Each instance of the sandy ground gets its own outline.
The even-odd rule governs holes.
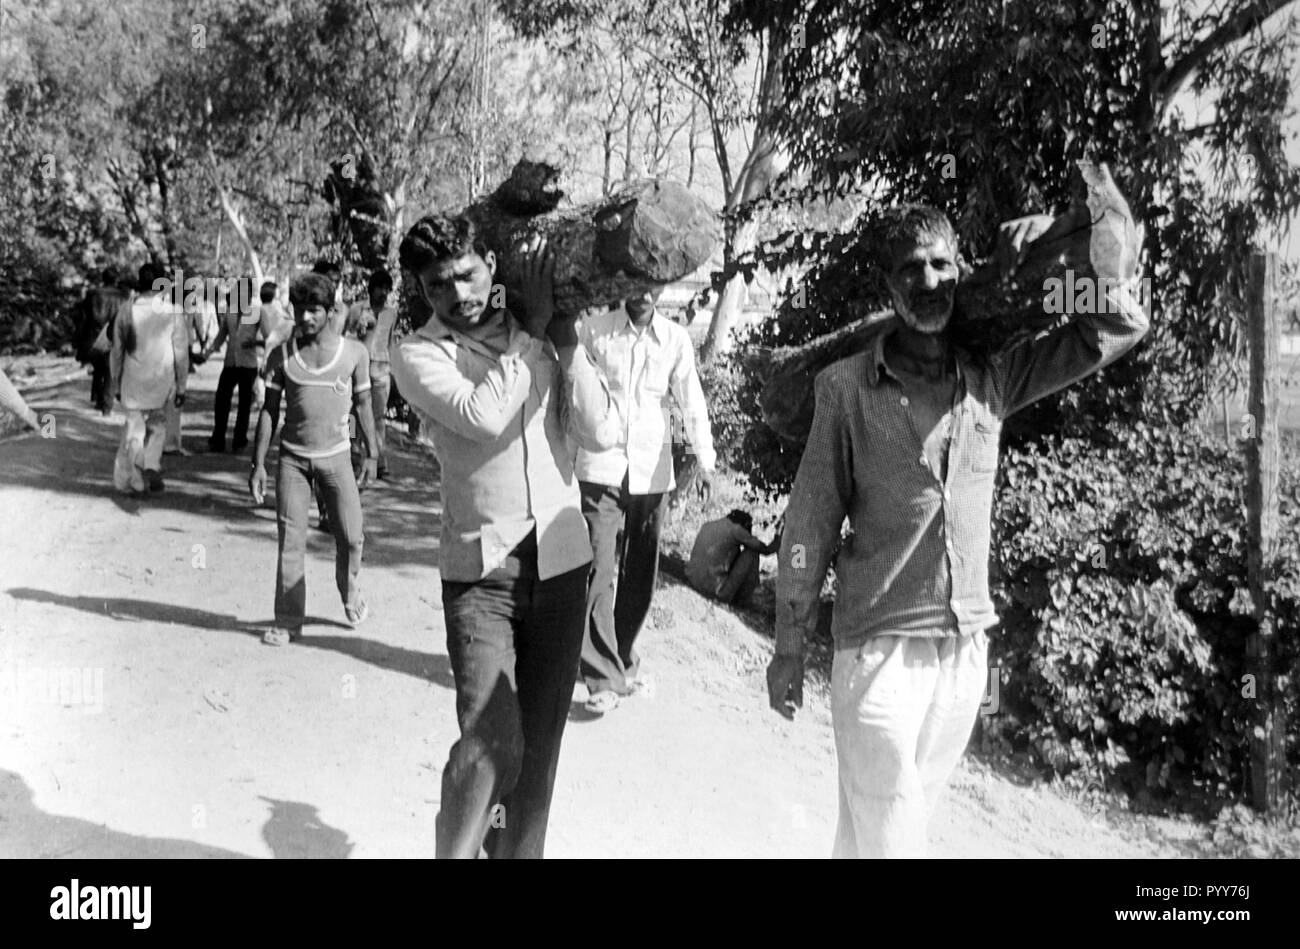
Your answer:
[[[88,378],[34,392],[32,406],[57,420],[50,437],[27,435],[0,442],[0,856],[420,857],[433,854],[440,771],[457,732],[437,573],[439,491],[433,467],[415,445],[393,445],[393,480],[363,495],[368,539],[362,582],[375,609],[372,620],[355,632],[346,627],[332,582],[332,540],[313,530],[308,561],[309,621],[302,644],[280,650],[262,646],[258,636],[271,617],[276,547],[273,508],[253,508],[243,485],[247,457],[197,454],[166,460],[167,491],[144,501],[120,499],[111,492],[112,460],[121,423],[90,411]],[[547,850],[550,857],[823,857],[830,852],[836,805],[835,759],[825,694],[813,688],[805,711],[791,724],[766,709],[762,683],[770,643],[728,609],[714,606],[666,575],[642,642],[652,688],[603,719],[592,720],[575,701],[564,741]],[[1081,857],[1170,855],[1191,852],[1196,826],[1087,812],[1064,796],[968,756],[931,828],[932,853],[944,857]],[[196,451],[206,440],[218,367],[209,363],[194,376],[186,419],[186,446]]]

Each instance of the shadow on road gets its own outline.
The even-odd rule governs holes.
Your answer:
[[[329,826],[319,819],[317,807],[298,802],[259,797],[271,805],[270,817],[262,830],[263,838],[276,859],[341,859],[349,856],[354,847],[346,832]]]
[[[0,857],[49,859],[67,857],[80,859],[167,858],[203,859],[224,858],[245,858],[246,854],[183,839],[151,837],[115,831],[106,826],[77,818],[56,816],[45,812],[35,805],[32,792],[22,777],[14,772],[0,769]]]

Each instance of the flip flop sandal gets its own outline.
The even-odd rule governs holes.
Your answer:
[[[267,645],[274,646],[285,646],[295,641],[301,637],[301,630],[296,631],[277,627],[266,631],[262,638],[262,642]]]
[[[611,690],[602,690],[591,695],[584,707],[589,712],[602,715],[617,708],[620,703],[619,695]]]

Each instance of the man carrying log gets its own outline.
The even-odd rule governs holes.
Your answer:
[[[990,516],[1001,426],[1008,416],[1116,360],[1142,338],[1149,324],[1127,284],[1111,289],[1112,301],[1037,336],[1016,340],[980,360],[950,344],[950,324],[958,278],[957,238],[945,214],[929,207],[902,208],[887,220],[878,263],[885,272],[895,314],[864,351],[835,363],[816,375],[813,423],[788,505],[778,568],[776,651],[767,673],[770,705],[789,719],[802,703],[804,642],[816,627],[821,588],[846,515],[854,532],[835,562],[839,593],[834,608],[831,701],[839,770],[839,820],[833,854],[837,857],[923,857],[928,816],[965,748],[986,685],[986,630],[997,622],[988,590]]]
[[[460,738],[453,746],[444,772],[436,835],[437,857],[476,857],[484,848],[490,857],[542,857],[553,785],[583,639],[587,582],[592,553],[573,463],[576,444],[597,452],[615,444],[617,412],[602,377],[579,343],[575,315],[554,313],[553,260],[543,239],[533,238],[516,258],[518,314],[507,309],[495,279],[498,257],[481,242],[477,225],[469,217],[427,216],[415,224],[400,245],[400,261],[408,284],[431,316],[400,344],[392,360],[393,381],[421,417],[440,464],[443,498],[440,567],[448,652],[456,683]]]

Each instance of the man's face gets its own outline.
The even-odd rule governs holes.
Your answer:
[[[636,321],[648,318],[663,291],[660,286],[636,296],[628,298],[623,303],[630,318]]]
[[[939,334],[945,329],[951,317],[958,274],[956,251],[949,240],[941,237],[908,247],[894,257],[894,267],[887,280],[895,310],[906,326],[922,333]]]
[[[369,302],[372,310],[377,312],[383,309],[388,297],[388,292],[377,288],[369,291]]]
[[[306,305],[293,303],[295,325],[299,338],[306,340],[314,339],[325,327],[330,316],[328,308],[320,304]]]
[[[492,315],[488,305],[492,291],[495,268],[495,255],[489,251],[484,257],[471,250],[458,257],[441,260],[419,273],[419,289],[424,299],[439,320],[447,326],[460,330],[472,329],[484,323]]]

